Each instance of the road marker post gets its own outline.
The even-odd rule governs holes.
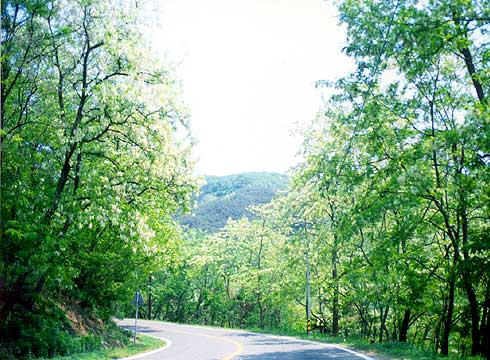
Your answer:
[[[136,305],[135,319],[134,334],[133,343],[136,344],[137,328],[138,310],[139,304],[144,305],[144,300],[138,288],[134,296],[132,302],[131,300],[131,304]]]

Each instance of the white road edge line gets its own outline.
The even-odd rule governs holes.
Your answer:
[[[168,339],[160,336],[156,336],[144,333],[141,333],[147,336],[162,340],[166,342],[166,345],[160,348],[150,351],[135,355],[128,357],[118,359],[121,360],[131,360],[143,358],[147,356],[152,355],[161,351],[165,350],[171,346],[172,346],[172,342]]]
[[[340,346],[334,345],[330,345],[330,346],[347,352],[352,353],[352,354],[357,356],[366,360],[374,360],[373,358],[367,355],[360,353],[357,352],[353,350]]]

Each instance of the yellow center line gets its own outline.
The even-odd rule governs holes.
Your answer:
[[[211,338],[230,343],[236,346],[237,348],[234,352],[227,356],[221,359],[222,360],[230,360],[237,356],[238,355],[243,351],[243,345],[237,341],[233,340],[223,337],[213,335],[198,333],[190,332],[179,330],[162,329],[162,331],[166,331],[188,335],[194,335],[198,336]]]

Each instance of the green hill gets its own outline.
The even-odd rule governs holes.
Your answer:
[[[226,176],[206,176],[206,184],[201,187],[201,191],[198,199],[198,205],[192,215],[184,215],[179,219],[182,224],[191,228],[197,228],[209,232],[216,232],[224,226],[229,218],[236,219],[246,216],[252,219],[253,215],[246,209],[252,205],[264,204],[271,201],[278,191],[286,190],[288,183],[288,177],[283,174],[264,172],[254,172],[250,173],[243,173]]]

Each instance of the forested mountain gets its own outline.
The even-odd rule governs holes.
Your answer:
[[[205,176],[206,184],[202,186],[197,202],[197,207],[191,215],[185,215],[180,218],[180,222],[186,226],[203,230],[207,232],[214,232],[222,228],[226,223],[229,218],[234,219],[238,219],[245,216],[251,219],[255,216],[248,210],[248,206],[264,204],[270,202],[277,193],[286,190],[288,183],[288,177],[282,174],[267,172],[251,172],[225,176]]]

